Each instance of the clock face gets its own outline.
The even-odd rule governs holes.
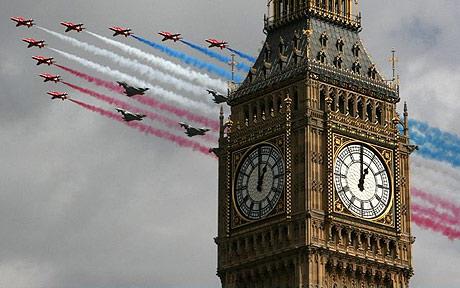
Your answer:
[[[237,171],[235,183],[234,198],[235,204],[242,216],[250,220],[258,220],[263,218],[272,212],[281,198],[284,190],[285,180],[285,170],[284,161],[282,156],[278,149],[270,145],[259,145],[248,153],[242,160]]]
[[[373,150],[362,144],[358,143],[354,143],[344,147],[340,152],[335,160],[334,173],[334,185],[340,199],[346,208],[354,215],[366,219],[376,219],[383,215],[387,210],[390,204],[391,196],[391,185],[388,171],[381,159]]]

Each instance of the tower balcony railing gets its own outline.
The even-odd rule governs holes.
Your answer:
[[[338,12],[331,11],[322,7],[317,6],[314,4],[309,4],[305,5],[301,5],[290,11],[284,11],[278,15],[264,15],[264,29],[269,30],[273,27],[290,21],[296,19],[309,15],[315,15],[327,20],[341,23],[346,24],[351,27],[357,29],[361,28],[361,14],[353,15],[349,13],[345,14]]]

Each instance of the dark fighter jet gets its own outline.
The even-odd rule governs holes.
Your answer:
[[[223,95],[218,93],[218,92],[213,90],[207,89],[207,92],[213,96],[214,98],[213,102],[214,101],[217,104],[225,103],[229,100],[228,99],[227,97]]]
[[[204,128],[196,128],[189,125],[185,123],[181,122],[179,122],[179,125],[184,128],[186,129],[186,130],[185,134],[189,137],[198,136],[203,136],[207,133],[206,132],[210,131],[210,129]]]
[[[123,118],[126,122],[135,121],[142,121],[143,118],[147,116],[146,115],[133,113],[119,108],[117,108],[116,111],[122,114]]]
[[[128,85],[126,82],[121,82],[117,81],[118,84],[125,89],[124,95],[125,94],[129,97],[131,97],[137,95],[144,95],[144,92],[150,89],[148,88],[139,88]]]

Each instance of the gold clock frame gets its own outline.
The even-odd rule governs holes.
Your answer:
[[[336,133],[332,133],[332,151],[329,152],[332,154],[331,161],[331,180],[328,189],[332,194],[330,200],[329,211],[332,216],[345,216],[346,218],[350,218],[369,223],[376,223],[387,227],[396,228],[397,224],[397,221],[395,213],[397,194],[395,174],[396,159],[394,150],[390,148],[343,135]],[[340,199],[333,183],[333,172],[338,154],[347,146],[354,143],[361,144],[366,146],[373,150],[379,157],[388,173],[390,185],[390,201],[384,212],[378,217],[371,219],[364,219],[353,214],[345,207]]]
[[[233,152],[231,156],[232,167],[231,178],[232,180],[230,193],[231,203],[230,229],[235,229],[252,223],[264,221],[286,214],[287,188],[287,184],[288,166],[286,154],[286,146],[285,135],[281,135],[240,149]],[[283,159],[285,172],[284,179],[284,185],[282,195],[272,211],[266,216],[261,219],[254,220],[248,219],[243,215],[240,212],[236,205],[235,198],[235,186],[236,176],[243,160],[254,148],[261,145],[269,145],[277,149]]]

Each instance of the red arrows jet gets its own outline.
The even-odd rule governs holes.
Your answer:
[[[127,28],[126,28],[115,26],[108,28],[116,33],[113,34],[114,37],[118,35],[122,35],[126,37],[130,36],[132,34],[131,29]]]
[[[173,40],[175,42],[180,40],[183,39],[179,33],[173,34],[169,32],[162,31],[162,32],[157,33],[165,38],[162,39],[162,41]]]
[[[44,78],[44,82],[52,81],[56,83],[60,82],[61,80],[61,76],[47,73],[43,73],[39,75],[40,77]]]
[[[16,27],[21,26],[27,26],[29,28],[33,26],[34,25],[33,21],[35,20],[31,19],[25,19],[24,17],[20,17],[21,16],[17,17],[11,17],[10,19],[18,24],[16,24]]]
[[[228,47],[228,42],[218,40],[210,38],[211,39],[206,39],[205,41],[210,44],[209,48],[216,47],[221,48],[219,49],[224,49]]]
[[[49,58],[42,56],[34,56],[31,58],[37,61],[38,61],[36,65],[45,64],[47,64],[49,66],[53,64],[54,64],[53,58],[51,57],[47,57]]]
[[[47,92],[48,95],[53,96],[51,97],[52,101],[54,99],[60,99],[64,101],[65,100],[69,98],[67,96],[68,94],[64,92],[60,92],[54,91],[52,92]]]
[[[70,22],[61,22],[60,24],[66,27],[65,33],[73,30],[79,32],[83,31],[83,29],[86,29],[82,26],[85,24],[79,23],[81,24],[77,24]]]
[[[21,40],[29,44],[27,48],[30,48],[35,46],[41,48],[45,47],[46,45],[44,40],[36,40],[32,38],[26,38]]]

